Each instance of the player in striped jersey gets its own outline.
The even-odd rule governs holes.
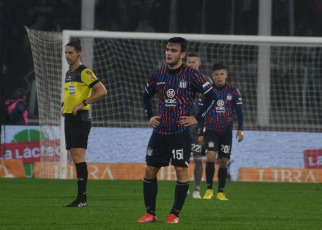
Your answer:
[[[179,37],[175,37],[168,40],[165,52],[167,66],[156,70],[149,79],[143,95],[143,102],[147,119],[154,128],[148,144],[146,155],[146,165],[143,186],[144,199],[146,210],[146,214],[136,222],[157,222],[156,212],[156,200],[158,187],[157,182],[157,175],[161,167],[168,166],[171,158],[171,163],[175,168],[177,179],[174,202],[172,209],[167,219],[166,223],[179,223],[178,217],[185,201],[189,185],[188,168],[191,150],[191,129],[189,126],[197,124],[213,107],[217,99],[217,97],[211,85],[200,72],[183,64],[182,59],[186,56],[187,42],[184,38]],[[190,114],[197,91],[204,95],[206,99],[203,108],[194,117]],[[159,99],[158,112],[155,116],[152,110],[152,96],[157,93]]]
[[[192,129],[192,144],[191,151],[193,156],[194,162],[194,186],[193,190],[192,197],[197,199],[201,199],[200,192],[200,188],[203,171],[203,156],[205,156],[205,147],[198,142],[199,135],[198,126],[193,126]],[[186,65],[195,69],[198,70],[201,64],[200,57],[197,53],[189,53],[187,56]],[[192,109],[192,113],[197,113],[198,109],[199,111],[199,106],[201,106],[202,105],[200,99],[201,101],[200,95],[198,92]],[[212,82],[209,78],[205,76],[208,82]],[[189,196],[189,190],[188,192],[187,196],[188,194]]]
[[[213,179],[215,172],[215,168],[216,152],[218,152],[218,162],[219,166],[218,173],[218,192],[216,198],[220,200],[228,200],[224,194],[224,190],[227,178],[227,167],[229,159],[230,159],[232,143],[232,132],[234,117],[234,108],[236,110],[238,121],[238,130],[235,138],[240,142],[244,139],[243,128],[243,120],[244,116],[241,95],[237,88],[225,82],[228,76],[227,67],[220,63],[213,65],[212,72],[212,77],[214,81],[214,85],[213,86],[218,97],[217,105],[205,116],[204,131],[200,137],[201,144],[205,143],[207,150],[206,175],[207,189],[203,199],[208,200],[213,199]]]

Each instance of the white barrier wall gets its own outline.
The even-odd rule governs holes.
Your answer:
[[[304,162],[303,151],[313,149],[322,149],[322,133],[294,132],[254,131],[244,131],[245,137],[244,141],[239,143],[233,139],[232,156],[232,163],[230,169],[232,180],[236,180],[238,171],[241,167],[276,168],[304,168]],[[87,162],[104,163],[118,163],[122,162],[131,163],[140,163],[145,162],[145,156],[146,148],[152,129],[136,128],[101,128],[93,127],[90,134],[90,140],[86,157]],[[27,150],[20,147],[32,140],[31,135],[35,135],[35,131],[39,131],[39,126],[6,126],[2,128],[1,139],[1,152],[0,159],[2,159],[10,157],[3,148],[8,143],[17,142],[17,137],[21,143],[18,152],[14,144],[10,146],[13,157],[17,156],[22,157]],[[59,128],[55,131],[50,127],[50,133],[46,134],[46,128],[41,131],[52,139],[59,139]],[[39,146],[38,149],[30,149],[35,154],[39,153]],[[55,155],[60,153],[55,150]],[[234,138],[236,133],[234,130],[233,136]]]

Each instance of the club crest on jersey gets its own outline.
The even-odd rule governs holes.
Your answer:
[[[69,85],[69,94],[73,95],[74,93],[75,95],[75,85]]]
[[[208,147],[211,148],[215,147],[214,146],[214,142],[213,141],[209,141],[208,143]]]
[[[152,156],[153,154],[153,150],[150,146],[148,149],[147,147],[146,155],[148,156]]]
[[[217,113],[221,113],[225,112],[225,104],[224,100],[218,100],[216,106],[216,111]]]
[[[187,82],[184,78],[183,80],[180,80],[179,83],[179,88],[187,88]]]
[[[232,95],[230,94],[227,95],[227,100],[231,101],[232,99]]]

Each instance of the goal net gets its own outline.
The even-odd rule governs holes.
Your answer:
[[[133,167],[133,172],[128,165],[144,163],[146,147],[152,130],[145,118],[142,103],[142,96],[147,79],[154,70],[164,65],[166,40],[174,36],[182,36],[188,40],[188,52],[195,52],[200,55],[202,64],[200,70],[204,75],[211,76],[211,66],[218,61],[228,65],[229,76],[227,81],[238,88],[242,94],[245,116],[244,124],[245,130],[245,140],[239,145],[233,139],[232,160],[232,169],[233,179],[237,179],[238,170],[243,167],[255,167],[304,168],[303,151],[321,149],[322,113],[321,101],[322,97],[322,40],[319,38],[207,35],[111,32],[99,31],[63,31],[63,33],[37,31],[26,28],[29,36],[32,51],[37,88],[40,130],[43,135],[40,145],[53,146],[53,152],[41,152],[41,160],[43,169],[39,168],[41,177],[56,177],[66,178],[67,168],[65,163],[71,160],[65,154],[62,127],[63,120],[60,115],[60,107],[62,100],[62,83],[68,67],[64,57],[64,46],[71,40],[80,40],[83,48],[82,63],[91,69],[106,87],[108,95],[91,105],[92,125],[86,157],[87,162],[100,163],[113,163],[120,164],[118,173],[139,174],[138,167]],[[60,162],[60,169],[47,173],[46,162]],[[155,106],[158,98],[154,98]]]

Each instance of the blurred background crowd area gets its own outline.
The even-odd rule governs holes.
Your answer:
[[[258,0],[95,0],[95,11],[94,30],[141,32],[158,32],[215,34],[250,35],[258,35]],[[0,55],[2,77],[1,96],[3,102],[12,96],[16,88],[23,87],[30,93],[31,85],[34,79],[33,65],[29,41],[23,25],[33,29],[59,32],[65,29],[76,30],[81,30],[81,22],[82,0],[0,0],[0,43],[2,55]],[[322,20],[322,0],[272,0],[272,36],[322,36],[320,25]],[[30,118],[37,118],[37,110],[34,106],[33,111],[29,111]]]

